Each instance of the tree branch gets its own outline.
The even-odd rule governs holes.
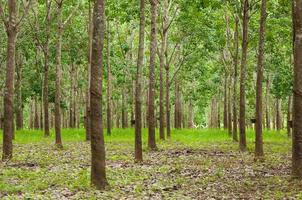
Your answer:
[[[8,26],[8,20],[5,18],[4,11],[1,1],[0,4],[0,16],[7,30]]]
[[[71,20],[72,17],[74,16],[78,9],[80,5],[80,1],[78,1],[78,3],[76,7],[72,9],[74,10],[71,12],[71,13],[63,23],[62,28],[64,30]]]
[[[31,6],[32,0],[29,0],[27,5],[25,7],[25,5],[23,2],[24,10],[23,14],[22,16],[19,20],[16,25],[16,28],[19,29],[24,19],[25,18],[26,18],[29,13],[30,8]]]

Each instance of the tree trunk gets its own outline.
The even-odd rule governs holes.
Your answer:
[[[233,141],[237,142],[238,140],[238,127],[237,120],[238,122],[237,111],[237,90],[238,72],[238,63],[239,45],[239,19],[237,15],[236,14],[235,31],[234,35],[235,41],[234,40],[235,46],[234,63],[234,74],[233,93]]]
[[[61,148],[63,147],[61,137],[61,111],[60,107],[61,99],[61,77],[62,71],[61,67],[62,39],[63,31],[62,12],[62,1],[58,3],[58,11],[57,15],[58,19],[57,40],[56,53],[56,72],[55,91],[55,133],[56,137],[55,139],[55,143],[57,147]]]
[[[111,135],[111,100],[111,77],[110,60],[110,26],[109,19],[107,19],[107,54],[107,135]]]
[[[89,1],[89,19],[88,32],[89,36],[88,55],[88,64],[87,68],[88,76],[88,83],[86,97],[86,110],[85,117],[86,115],[85,121],[86,137],[86,141],[89,141],[91,138],[91,130],[90,123],[91,125],[90,114],[91,116],[90,111],[91,111],[90,106],[90,88],[91,76],[90,78],[91,71],[91,67],[92,41],[93,27],[92,16],[91,5],[91,1]]]
[[[70,78],[70,97],[69,114],[69,128],[75,128],[75,124],[74,122],[75,114],[74,116],[75,112],[74,108],[75,100],[74,102],[75,92],[74,90],[75,86],[75,70],[73,62],[71,65]]]
[[[246,133],[245,112],[246,100],[245,91],[246,93],[245,88],[247,61],[248,40],[248,34],[249,14],[249,0],[244,0],[243,17],[243,31],[242,50],[241,67],[240,88],[240,112],[239,119],[240,139],[240,151],[246,151],[247,147],[246,142]]]
[[[282,128],[282,118],[281,113],[282,115],[281,106],[281,99],[277,98],[276,101],[276,127],[277,131],[280,131]]]
[[[50,35],[51,17],[50,8],[51,4],[50,4],[49,0],[46,0],[46,11],[47,9],[46,18],[46,42],[44,48],[44,70],[43,97],[44,117],[44,135],[45,137],[49,137],[50,133],[49,132],[49,102],[48,95],[49,97],[48,90],[48,85],[49,65],[49,41]]]
[[[265,106],[266,110],[266,129],[269,130],[271,129],[270,111],[269,107],[270,103],[269,92],[270,94],[270,80],[269,75],[268,75],[266,83],[266,102]]]
[[[142,97],[141,99],[142,91],[142,84],[141,86],[142,78],[142,70],[144,63],[144,48],[145,26],[145,2],[144,0],[140,0],[140,17],[139,38],[139,45],[138,54],[137,65],[135,95],[135,161],[137,162],[141,162],[143,161],[142,148],[142,108],[141,110],[142,104]]]
[[[165,45],[164,36],[162,39],[160,58],[160,100],[159,105],[160,103],[159,110],[159,126],[160,138],[161,140],[165,140],[164,120],[164,82],[163,84],[164,78],[164,65],[165,67],[164,59]]]
[[[102,90],[103,68],[103,57],[104,35],[104,30],[105,24],[104,13],[105,7],[104,0],[94,0],[93,25],[93,35],[91,65],[91,70],[90,99],[91,117],[90,115],[91,127],[91,152],[92,156],[91,161],[91,181],[94,186],[99,190],[104,189],[107,184],[106,173],[105,169],[106,165],[105,160],[105,149],[103,132],[102,115]]]
[[[293,0],[293,6],[294,38],[294,83],[293,106],[293,137],[292,160],[292,175],[301,179],[302,177],[302,122],[301,124],[302,118],[302,97],[301,93],[302,89],[302,56],[301,58],[302,50],[302,0]]]
[[[227,94],[228,89],[226,88],[228,88],[227,85],[227,75],[225,72],[224,83],[224,112],[223,110],[224,114],[223,116],[224,124],[224,130],[227,130],[228,128],[228,101],[227,103],[228,99]]]
[[[16,129],[18,130],[23,129],[23,112],[22,103],[23,105],[22,98],[22,68],[23,62],[22,64],[22,59],[21,55],[18,55],[17,53],[16,58],[17,61],[16,66],[16,73],[17,77],[15,91],[16,89],[16,101],[17,99],[16,107]]]
[[[35,95],[34,100],[34,129],[37,130],[40,128],[39,125],[39,121],[38,106],[37,98]]]
[[[157,41],[157,37],[156,39],[157,31],[157,0],[150,0],[151,8],[151,34],[150,53],[150,57],[149,78],[149,91],[148,112],[148,148],[151,150],[156,150],[155,127],[156,118],[155,117],[155,105],[154,107],[155,101],[155,67],[156,61]]]
[[[262,107],[263,109],[262,91],[263,73],[264,67],[265,45],[266,22],[267,13],[266,12],[266,0],[262,0],[261,9],[260,25],[259,36],[259,49],[258,58],[257,75],[256,96],[256,119],[255,130],[256,134],[255,143],[255,158],[259,158],[264,156],[263,145],[262,126],[263,116],[263,112]]]
[[[13,126],[14,116],[13,114],[14,110],[13,106],[14,98],[13,100],[14,92],[14,78],[15,58],[16,40],[17,34],[16,19],[17,15],[16,4],[16,0],[9,0],[8,3],[9,18],[8,25],[6,30],[7,32],[7,47],[6,78],[5,84],[4,103],[4,118],[3,141],[3,154],[2,159],[7,160],[12,158],[13,150],[13,145],[12,143],[14,127]]]
[[[127,94],[126,95],[126,90],[127,89],[123,88],[122,95],[122,127],[123,129],[128,128],[128,100],[126,96]]]
[[[29,101],[29,105],[30,103],[29,108],[29,129],[33,129],[34,125],[34,116],[33,103],[32,96],[30,100]]]
[[[193,114],[193,108],[192,101],[190,98],[188,108],[188,127],[189,129],[193,129],[194,122],[193,117],[194,119]]]
[[[170,114],[170,88],[169,71],[169,67],[170,66],[166,65],[166,125],[167,137],[170,138],[171,136],[171,131]]]
[[[228,92],[228,131],[230,138],[232,135],[232,109],[231,111],[232,106],[231,99],[232,95],[231,94],[232,78],[233,77],[229,76]]]
[[[292,135],[292,129],[291,125],[292,119],[292,97],[291,94],[288,98],[288,104],[287,119],[287,132],[289,139]]]

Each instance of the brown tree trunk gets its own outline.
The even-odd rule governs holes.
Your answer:
[[[238,114],[237,107],[237,90],[238,72],[238,63],[239,45],[239,19],[237,15],[236,14],[235,31],[234,36],[235,40],[234,43],[235,47],[234,62],[233,60],[234,66],[234,74],[233,93],[233,135],[233,141],[237,142],[238,140],[238,127],[237,120],[238,122],[237,112]]]
[[[149,91],[148,112],[148,148],[151,150],[156,150],[156,146],[155,129],[155,105],[154,107],[155,101],[155,67],[156,61],[157,41],[156,37],[157,33],[157,0],[150,0],[151,8],[151,34],[150,53],[150,57],[149,78]]]
[[[70,97],[69,114],[69,128],[75,128],[74,117],[75,119],[75,109],[74,111],[75,105],[74,107],[75,103],[74,99],[75,97],[75,90],[74,92],[75,84],[75,70],[73,62],[71,65],[70,78]]]
[[[292,175],[300,179],[302,178],[302,122],[301,124],[302,118],[302,93],[301,95],[302,87],[302,56],[301,58],[302,50],[302,0],[293,0],[293,6],[294,38],[294,83],[293,106],[293,137],[292,160]]]
[[[29,129],[33,129],[34,127],[34,114],[33,105],[33,101],[31,97],[29,104],[30,104],[29,107]]]
[[[276,101],[276,127],[277,131],[280,131],[282,128],[282,118],[281,113],[282,115],[281,106],[281,99],[277,98]]]
[[[14,110],[13,106],[14,98],[13,100],[14,92],[14,78],[15,58],[16,40],[17,34],[16,19],[17,15],[16,4],[16,0],[8,0],[8,6],[9,18],[6,29],[7,35],[7,51],[6,74],[5,88],[4,99],[4,118],[3,141],[3,154],[2,159],[7,160],[12,158],[13,150],[13,145],[12,143],[14,127],[13,126],[14,116],[13,114]]]
[[[143,161],[142,148],[142,108],[141,110],[142,104],[142,97],[141,99],[142,91],[142,84],[141,86],[142,78],[142,70],[144,63],[144,48],[145,26],[145,2],[144,0],[140,0],[140,18],[139,39],[139,45],[138,54],[137,65],[135,95],[135,161],[137,162],[141,162]]]
[[[55,133],[56,137],[55,139],[55,143],[57,147],[61,148],[63,147],[61,137],[61,111],[60,107],[61,99],[61,76],[62,72],[61,65],[62,38],[63,32],[62,11],[62,1],[58,2],[57,1],[58,11],[57,15],[58,19],[57,36],[56,57],[56,71],[55,92]]]
[[[228,89],[226,88],[228,88],[227,85],[227,75],[225,72],[224,83],[224,112],[223,110],[224,114],[223,117],[224,125],[224,129],[227,130],[228,128],[228,101],[227,103],[228,99],[227,94]]]
[[[40,127],[39,126],[39,121],[38,106],[37,98],[35,95],[34,100],[34,127],[37,131]]]
[[[270,111],[269,107],[270,103],[270,97],[269,99],[270,89],[270,80],[269,75],[268,75],[266,83],[266,102],[265,106],[266,110],[266,129],[269,130],[271,129]]]
[[[232,108],[231,97],[232,97],[231,90],[232,82],[232,78],[233,77],[229,76],[228,92],[228,130],[229,136],[232,136],[232,113],[231,106]]]
[[[107,184],[106,174],[105,167],[106,169],[105,156],[105,149],[103,132],[102,115],[102,96],[103,62],[104,31],[105,24],[104,13],[105,7],[104,0],[94,0],[93,23],[93,36],[92,49],[91,70],[90,99],[91,117],[90,115],[91,127],[91,156],[92,154],[91,163],[91,181],[94,186],[99,190],[104,189]]]
[[[189,129],[193,129],[194,122],[193,117],[194,119],[193,114],[193,108],[192,101],[190,98],[188,108],[188,127]]]
[[[160,114],[159,118],[160,126],[160,139],[165,140],[165,132],[164,127],[165,129],[165,124],[164,95],[164,70],[166,66],[167,66],[169,61],[164,57],[167,56],[167,52],[168,32],[169,28],[168,9],[169,5],[167,0],[164,0],[163,5],[163,17],[162,28],[162,32],[161,49],[159,57],[160,57],[160,109],[159,114]]]
[[[122,127],[123,129],[128,128],[128,101],[126,95],[126,90],[127,89],[123,88],[122,95]]]
[[[22,97],[22,64],[22,59],[21,55],[18,55],[17,53],[16,58],[17,59],[16,66],[16,73],[17,77],[15,91],[16,89],[16,101],[17,99],[16,106],[16,129],[18,130],[23,129],[23,111],[22,104],[23,106]]]
[[[87,68],[88,76],[88,81],[86,97],[86,110],[85,117],[86,115],[85,121],[86,139],[86,141],[89,141],[91,138],[91,130],[90,123],[91,125],[90,114],[91,116],[90,111],[91,111],[90,106],[90,88],[91,76],[90,78],[91,71],[91,67],[92,41],[93,27],[92,16],[91,5],[91,1],[89,1],[89,19],[88,32],[89,36],[88,58],[88,64]]]
[[[241,67],[240,88],[240,112],[239,119],[240,139],[240,151],[246,151],[247,147],[246,142],[246,132],[245,113],[246,99],[245,92],[245,88],[247,61],[248,40],[248,34],[249,14],[249,0],[244,0],[243,15],[243,31],[242,50]]]
[[[46,11],[47,9],[46,16],[46,42],[44,48],[44,74],[43,93],[43,97],[44,117],[44,135],[45,137],[49,137],[50,133],[49,132],[49,110],[48,87],[49,89],[48,85],[49,65],[49,40],[50,36],[51,16],[51,12],[50,14],[51,5],[49,1],[50,0],[46,0]]]
[[[110,60],[110,26],[109,19],[107,19],[107,54],[107,135],[111,135],[111,100],[111,77]]]
[[[171,136],[171,129],[170,112],[170,88],[169,71],[169,67],[170,66],[166,65],[166,125],[167,137],[170,138]]]
[[[159,105],[160,103],[159,110],[159,126],[160,138],[161,140],[165,140],[164,119],[164,82],[163,84],[164,78],[164,65],[165,67],[164,59],[165,45],[164,36],[162,39],[160,58],[160,100]]]
[[[40,124],[41,125],[39,125],[41,130],[45,129],[44,128],[43,119],[43,103],[41,99],[41,103],[40,101],[39,106],[40,115],[39,113],[40,121],[39,119]],[[43,95],[43,90],[42,93]]]
[[[257,75],[256,96],[256,119],[255,130],[256,134],[255,143],[255,158],[259,158],[264,156],[263,145],[262,127],[263,115],[263,109],[262,111],[263,103],[262,90],[263,74],[264,66],[265,46],[266,20],[267,16],[266,9],[266,0],[262,0],[261,9],[260,25],[259,36],[259,49],[258,58]]]
[[[182,125],[181,126],[182,119],[181,108],[182,110],[181,99],[181,95],[179,83],[178,81],[179,81],[177,77],[175,77],[175,106],[174,110],[175,109],[174,113],[175,127],[177,129],[181,129]]]
[[[292,129],[291,125],[292,117],[292,97],[291,94],[288,98],[288,104],[287,119],[287,132],[289,139],[292,135]]]

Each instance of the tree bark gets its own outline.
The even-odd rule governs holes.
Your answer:
[[[302,122],[301,124],[302,118],[302,93],[301,95],[302,87],[302,56],[301,58],[302,50],[302,0],[293,0],[293,6],[294,42],[294,83],[293,106],[293,137],[292,160],[292,175],[300,179],[302,178]]]
[[[228,97],[227,92],[228,91],[227,87],[228,89],[227,84],[227,75],[225,71],[224,84],[224,108],[223,112],[224,112],[223,118],[224,126],[224,130],[227,130],[228,128],[228,99],[227,95]]]
[[[91,1],[89,1],[89,19],[88,32],[89,36],[88,53],[88,64],[87,68],[88,76],[88,82],[86,98],[86,111],[85,115],[86,115],[85,121],[86,137],[86,141],[89,141],[91,138],[91,130],[90,123],[91,125],[90,114],[91,116],[90,111],[91,111],[90,106],[90,87],[91,79],[90,75],[91,73],[91,65],[92,47],[92,41],[93,27],[92,16],[91,5]]]
[[[260,158],[264,156],[263,145],[262,127],[263,117],[263,109],[262,111],[263,105],[262,88],[263,76],[265,53],[265,46],[266,24],[266,20],[267,16],[266,9],[266,0],[262,0],[261,9],[260,25],[259,36],[259,49],[258,58],[257,75],[256,96],[256,119],[255,130],[256,134],[255,143],[255,155],[256,159]]]
[[[266,106],[265,104],[266,112],[266,129],[269,130],[271,129],[270,111],[269,104],[270,106],[270,100],[269,96],[270,92],[270,79],[269,75],[268,75],[266,83]]]
[[[292,122],[292,97],[291,94],[288,98],[288,104],[287,119],[287,132],[289,139],[292,135],[292,128],[290,123]]]
[[[170,138],[171,136],[171,129],[170,112],[170,87],[169,72],[170,68],[167,64],[166,67],[166,124],[167,138]]]
[[[234,74],[233,93],[233,135],[233,141],[237,142],[238,140],[238,123],[237,125],[238,120],[237,113],[238,113],[237,108],[237,90],[238,72],[238,63],[239,45],[239,19],[237,15],[236,14],[235,25],[234,41],[235,51],[233,63],[234,63]]]
[[[188,127],[189,129],[193,129],[194,124],[194,120],[193,117],[194,119],[193,108],[192,101],[190,98],[188,108]]]
[[[45,137],[49,137],[50,133],[49,132],[49,100],[48,98],[49,94],[48,90],[49,86],[48,86],[49,66],[49,40],[50,36],[51,16],[51,12],[50,14],[51,5],[49,1],[50,0],[46,0],[46,11],[47,9],[46,16],[46,40],[44,48],[44,71],[43,98],[44,118],[44,135]]]
[[[249,15],[249,0],[244,0],[243,15],[243,31],[242,50],[241,67],[240,88],[240,112],[239,119],[240,139],[240,151],[245,151],[247,150],[246,139],[246,132],[245,113],[246,99],[245,92],[245,88],[247,61],[248,40],[248,35]]]
[[[13,114],[14,110],[13,106],[14,98],[13,100],[14,92],[14,82],[15,60],[16,40],[17,34],[16,19],[17,17],[16,0],[8,0],[8,6],[9,18],[6,29],[7,35],[7,46],[6,79],[5,83],[4,104],[4,118],[3,141],[3,153],[2,160],[8,160],[12,158],[13,150],[13,145],[12,143],[14,127],[13,126],[14,116]]]
[[[111,135],[111,100],[111,76],[110,59],[110,25],[108,17],[107,20],[107,55],[107,135]]]
[[[103,70],[103,56],[104,36],[104,32],[105,22],[104,15],[105,5],[104,0],[94,0],[93,23],[93,34],[91,68],[90,100],[91,116],[90,115],[91,125],[91,156],[92,154],[91,163],[91,181],[94,186],[99,190],[104,189],[107,184],[106,174],[105,167],[106,166],[105,159],[105,149],[103,132],[102,111],[102,92]]]
[[[39,120],[38,107],[38,103],[36,95],[34,98],[34,129],[37,130],[40,128],[39,125]]]
[[[139,39],[139,43],[138,54],[137,65],[135,93],[135,161],[137,162],[141,162],[143,161],[142,148],[142,108],[141,110],[142,104],[142,97],[141,99],[142,93],[142,84],[141,86],[142,78],[142,70],[144,63],[144,54],[145,22],[145,2],[144,0],[140,0],[140,18]]]
[[[20,54],[16,54],[16,61],[17,59],[16,66],[16,73],[17,77],[15,91],[16,89],[16,101],[17,99],[16,108],[16,129],[19,130],[23,129],[23,119],[22,96],[22,65],[23,65],[22,61],[22,57]]]
[[[58,19],[57,36],[56,57],[56,71],[55,92],[55,133],[56,137],[55,139],[55,143],[57,147],[61,148],[63,147],[61,137],[61,111],[60,107],[61,99],[61,76],[62,72],[61,65],[62,42],[63,29],[62,14],[62,1],[58,2],[57,1],[58,11],[57,15]]]
[[[228,91],[228,113],[227,111],[228,115],[228,131],[230,138],[232,135],[232,109],[231,111],[232,106],[231,97],[232,97],[231,90],[232,81],[232,77],[230,74],[229,78]]]
[[[282,118],[281,114],[282,116],[281,105],[281,99],[277,98],[276,101],[276,127],[277,131],[280,131],[282,128]]]
[[[156,120],[155,115],[155,108],[154,103],[155,105],[155,67],[156,61],[157,41],[156,37],[157,33],[157,0],[150,0],[151,8],[151,34],[150,53],[150,57],[149,78],[149,92],[148,113],[148,148],[151,150],[156,150],[157,148],[156,146],[155,129]]]

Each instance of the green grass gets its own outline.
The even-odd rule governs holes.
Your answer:
[[[263,198],[267,199],[300,198],[302,185],[299,181],[292,180],[290,174],[290,162],[291,142],[284,131],[279,132],[264,132],[265,162],[255,163],[253,154],[254,148],[254,131],[247,130],[248,152],[243,154],[238,151],[238,143],[233,142],[226,131],[218,130],[173,130],[169,140],[161,141],[157,138],[158,151],[150,153],[147,149],[147,130],[143,130],[144,163],[140,164],[133,163],[134,135],[134,129],[113,129],[111,137],[105,134],[107,169],[107,175],[110,186],[106,191],[100,192],[94,190],[90,185],[90,143],[85,141],[85,131],[81,129],[63,129],[62,136],[64,149],[60,150],[54,147],[54,132],[51,130],[51,137],[45,138],[42,131],[26,130],[17,131],[14,143],[14,156],[12,160],[6,163],[0,162],[0,199],[61,199],[65,198],[80,199],[140,199],[148,197],[152,199],[196,199],[219,198],[232,199],[243,198],[252,199]]]

